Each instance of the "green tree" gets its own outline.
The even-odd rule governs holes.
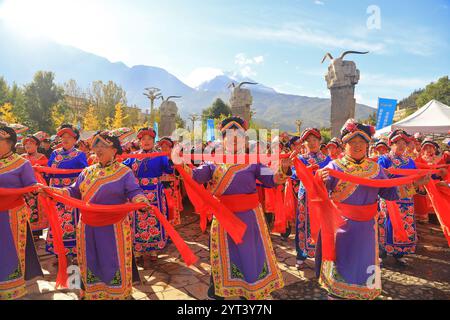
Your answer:
[[[113,119],[115,114],[115,108],[118,103],[121,103],[122,106],[126,106],[127,101],[126,98],[126,92],[118,85],[112,81],[110,81],[106,84],[101,81],[94,81],[88,91],[87,98],[88,96],[89,103],[94,105],[98,113],[98,118],[101,124],[105,126],[112,125],[112,123],[107,123],[106,119]]]
[[[13,83],[13,84],[9,91],[7,101],[13,105],[13,113],[16,117],[19,123],[23,123],[28,122],[28,115],[25,111],[25,103],[24,90],[15,83]]]
[[[57,86],[54,82],[54,75],[52,72],[38,71],[35,75],[32,82],[25,86],[24,97],[25,95],[24,111],[27,115],[26,123],[32,131],[42,130],[47,132],[54,133],[55,129],[52,119],[52,109],[63,97],[63,89]]]
[[[374,126],[376,125],[377,119],[377,114],[378,113],[375,112],[371,113],[367,119],[363,119],[362,122],[362,123],[367,124]]]
[[[211,106],[203,110],[202,113],[203,118],[219,119],[222,115],[229,116],[232,114],[230,106],[228,106],[222,99],[218,98],[217,98],[212,104]]]
[[[331,139],[331,128],[321,128],[320,131],[322,138],[322,142],[324,143],[328,143]]]
[[[450,105],[450,81],[448,75],[440,78],[437,82],[433,82],[426,86],[425,90],[419,94],[416,100],[416,106],[421,107],[433,99],[437,100],[447,105]]]
[[[176,128],[186,128],[186,124],[185,120],[182,119],[179,113],[177,113],[175,120],[176,124]]]
[[[11,102],[9,101],[8,101],[9,87],[6,81],[3,77],[0,77],[0,105],[4,105],[7,102]]]

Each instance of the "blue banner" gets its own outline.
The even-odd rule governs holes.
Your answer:
[[[214,130],[215,126],[214,123],[214,119],[207,119],[207,124],[206,141],[214,141],[215,139],[215,135]]]
[[[393,99],[378,98],[378,102],[377,121],[376,130],[382,129],[383,128],[392,124],[394,115],[397,105],[397,100]]]
[[[158,124],[155,120],[154,125],[153,129],[154,129],[156,133],[155,140],[154,140],[155,142],[159,141],[158,128]]]

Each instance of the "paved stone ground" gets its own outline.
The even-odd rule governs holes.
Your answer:
[[[158,261],[146,269],[139,267],[142,284],[133,287],[133,298],[137,300],[158,300],[207,299],[207,293],[210,271],[208,245],[208,234],[201,234],[197,214],[183,214],[183,225],[176,227],[183,238],[200,259],[196,266],[186,267],[180,259],[180,255],[173,244],[169,245],[160,255]],[[429,224],[419,225],[419,242],[417,254],[406,258],[409,263],[409,267],[402,269],[396,267],[392,258],[386,258],[382,272],[382,280],[383,292],[380,298],[385,300],[398,299],[450,299],[450,250],[439,227]],[[310,259],[306,262],[310,268],[299,271],[295,266],[295,248],[293,234],[288,241],[283,242],[279,236],[274,234],[272,239],[281,270],[286,284],[284,288],[272,294],[273,299],[288,299],[292,300],[307,299],[321,300],[326,299],[326,293],[317,283],[313,269],[314,261]],[[74,300],[79,298],[77,290],[55,290],[56,269],[53,265],[57,258],[45,254],[45,242],[41,239],[37,244],[42,266],[44,273],[44,278],[38,278],[28,283],[28,296],[24,299],[39,299]]]

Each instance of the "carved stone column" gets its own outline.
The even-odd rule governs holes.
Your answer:
[[[232,92],[231,98],[230,99],[230,103],[233,116],[238,116],[244,118],[248,123],[251,118],[251,114],[250,110],[253,99],[250,90],[239,87],[235,87]]]
[[[176,128],[176,116],[178,112],[178,107],[174,101],[163,101],[160,107],[160,121],[158,133],[159,137],[167,136],[171,136]]]
[[[325,76],[325,80],[327,81],[327,86],[331,94],[331,117],[330,121],[331,127],[331,137],[338,137],[341,129],[347,119],[354,118],[356,102],[354,95],[355,86],[358,82],[360,77],[360,73],[353,61],[346,61],[338,58],[332,60],[328,68],[328,72]]]

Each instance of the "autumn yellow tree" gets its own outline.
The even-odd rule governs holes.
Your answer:
[[[88,108],[84,117],[83,126],[84,130],[89,131],[91,131],[98,130],[100,125],[99,121],[96,115],[96,112],[94,107],[91,103],[88,107]]]
[[[115,107],[115,113],[114,118],[112,122],[112,127],[113,129],[120,128],[124,126],[124,120],[129,116],[124,115],[124,111],[121,103],[117,103]]]
[[[11,103],[6,103],[2,106],[0,106],[0,119],[8,123],[15,123],[17,120],[12,111],[13,107]]]
[[[61,126],[63,124],[67,122],[66,116],[65,115],[61,110],[60,106],[58,105],[54,105],[51,110],[51,117],[55,128],[57,128]]]

